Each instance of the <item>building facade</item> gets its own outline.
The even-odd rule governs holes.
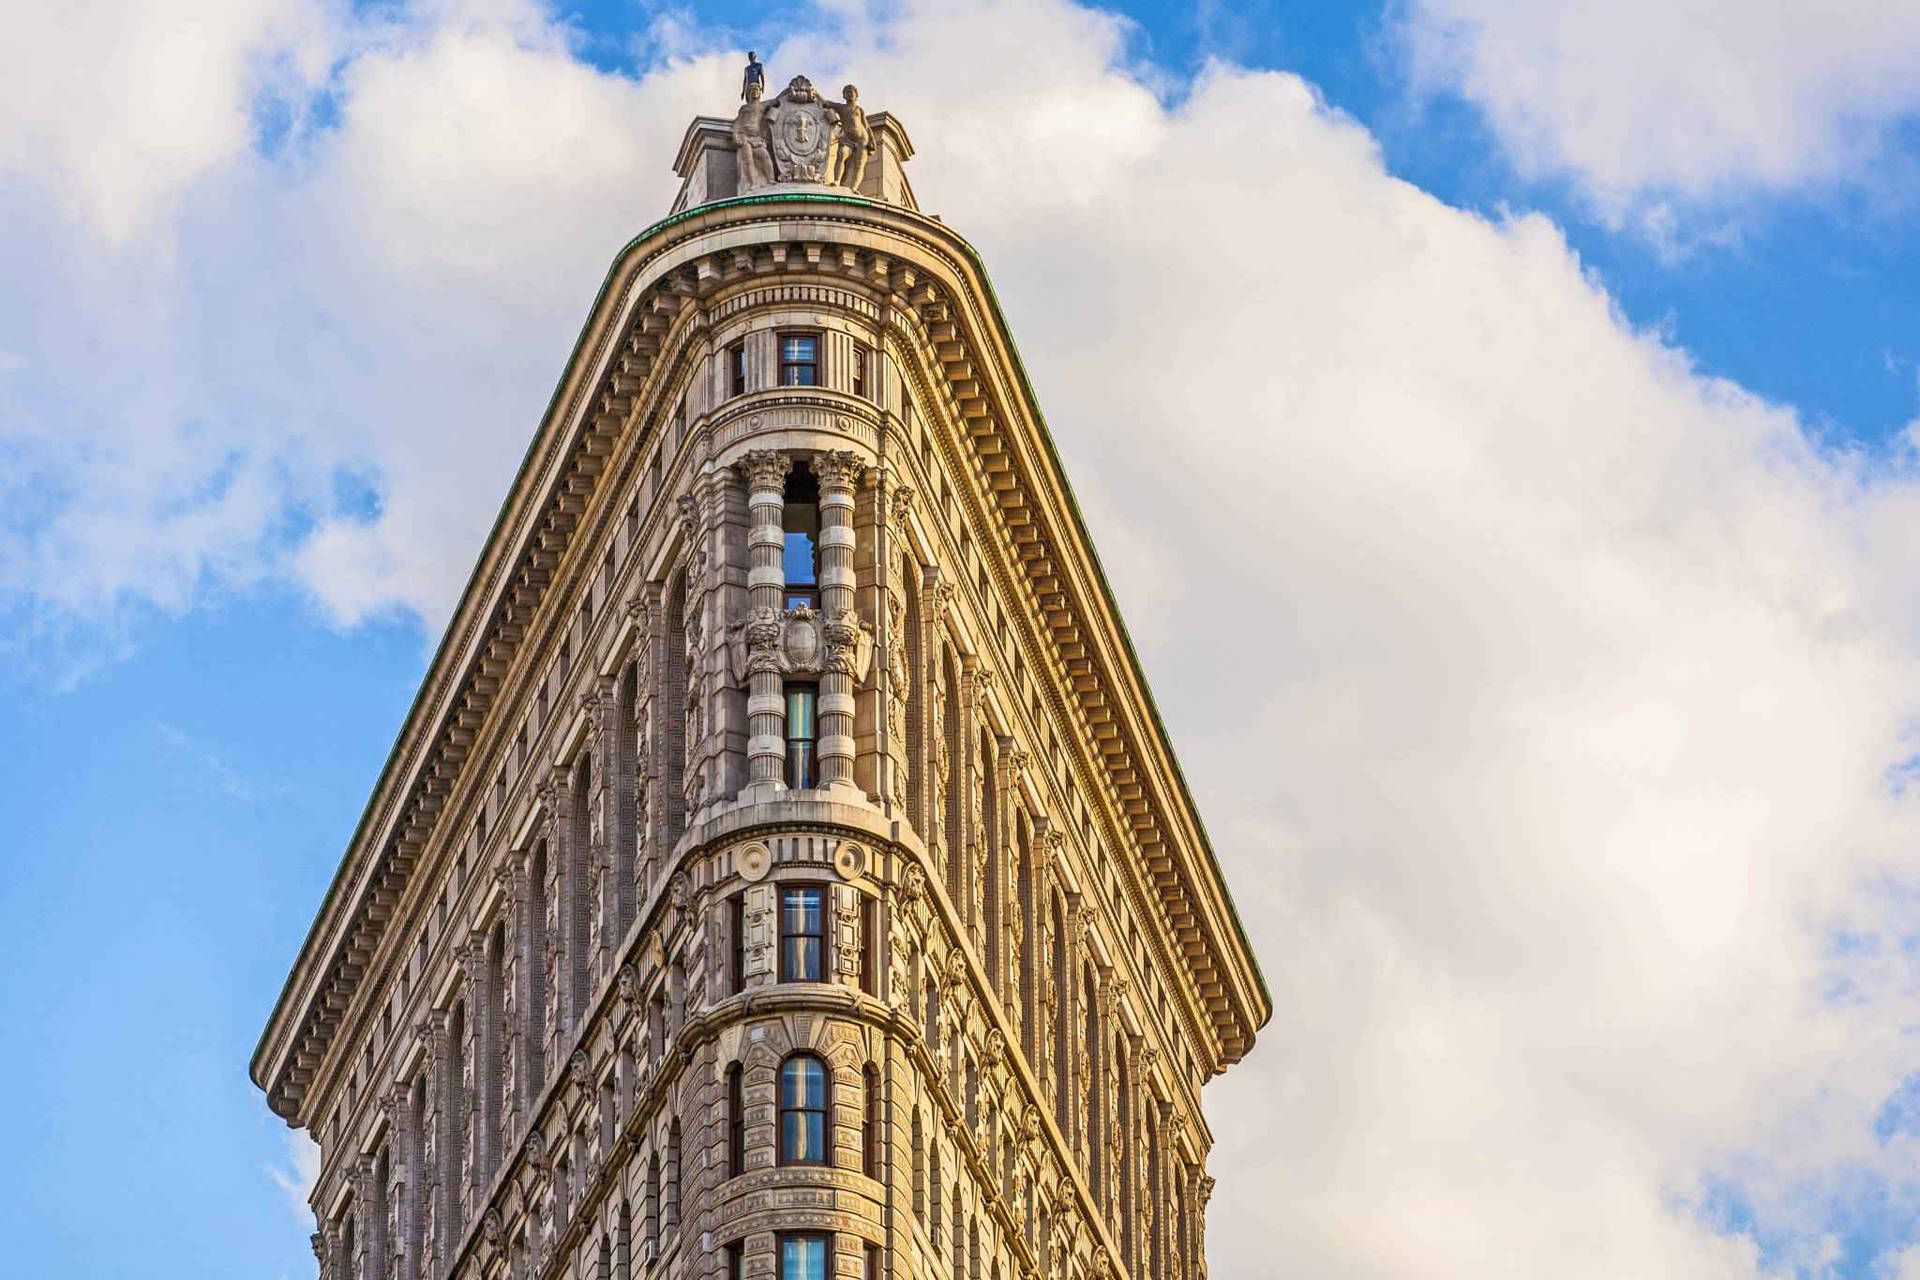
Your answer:
[[[1210,1139],[1201,1086],[1245,1054],[1271,1006],[974,250],[917,206],[903,169],[912,149],[899,122],[794,81],[769,99],[751,69],[734,119],[697,119],[679,153],[680,200],[616,260],[251,1064],[272,1109],[320,1143],[313,1242],[323,1280],[1099,1279],[1202,1280]]]

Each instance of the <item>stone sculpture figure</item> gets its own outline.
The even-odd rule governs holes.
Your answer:
[[[731,127],[731,134],[736,147],[739,177],[739,190],[742,195],[774,181],[774,163],[768,140],[768,105],[762,101],[763,87],[759,79],[751,75],[760,65],[750,64],[748,80],[743,91],[745,100],[736,115]]]
[[[874,150],[874,138],[863,108],[858,105],[858,89],[850,83],[843,87],[844,101],[827,105],[838,125],[835,153],[829,180],[855,190],[859,190],[870,153]]]
[[[764,65],[758,61],[756,52],[750,49],[744,70],[741,97],[748,100],[751,91],[757,90],[764,93]]]

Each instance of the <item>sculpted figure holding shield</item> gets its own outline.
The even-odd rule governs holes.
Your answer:
[[[739,174],[739,190],[743,194],[774,181],[775,166],[768,139],[768,105],[762,102],[762,87],[758,79],[749,79],[744,87],[745,99],[730,128],[736,149]]]

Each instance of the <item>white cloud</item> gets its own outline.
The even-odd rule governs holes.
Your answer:
[[[1127,67],[1124,24],[1056,1],[848,12],[763,54],[829,84],[848,74],[914,132],[916,189],[984,250],[1276,992],[1277,1014],[1251,1059],[1209,1092],[1217,1130],[1214,1274],[1368,1277],[1742,1276],[1824,1262],[1861,1186],[1912,1209],[1916,1135],[1872,1124],[1912,1065],[1915,812],[1891,781],[1914,749],[1919,492],[1910,451],[1872,459],[1823,450],[1792,412],[1701,374],[1661,334],[1634,332],[1544,218],[1477,219],[1386,175],[1369,136],[1292,77],[1214,67],[1172,108]],[[683,121],[733,100],[733,55],[683,58],[636,81],[587,69],[536,12],[433,11],[348,40],[336,123],[275,160],[240,163],[190,185],[165,269],[135,265],[109,289],[51,251],[30,282],[58,303],[35,330],[0,328],[7,405],[35,410],[23,446],[39,514],[0,518],[0,589],[64,618],[132,597],[186,609],[200,590],[292,573],[342,622],[401,607],[437,623],[460,586],[612,251],[665,209]],[[340,472],[372,477],[376,509],[334,496]],[[36,251],[77,244],[45,218],[30,225]]]
[[[1814,6],[1787,0],[1618,0],[1604,4],[1546,4],[1523,0],[1410,0],[1399,13],[1414,69],[1424,83],[1455,88],[1480,107],[1523,166],[1537,173],[1572,172],[1606,211],[1618,216],[1633,210],[1671,219],[1664,195],[1693,201],[1885,176],[1890,131],[1920,110],[1920,7],[1874,0],[1835,0]]]
[[[284,1195],[296,1219],[307,1231],[312,1229],[313,1213],[310,1201],[321,1168],[321,1149],[303,1130],[289,1130],[286,1135],[286,1166],[266,1166],[266,1173]]]

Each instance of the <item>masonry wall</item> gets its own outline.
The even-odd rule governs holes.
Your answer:
[[[1004,545],[984,514],[997,481],[969,453],[938,325],[901,323],[902,265],[842,225],[824,248],[764,221],[681,271],[687,287],[649,293],[614,364],[634,356],[633,387],[577,496],[556,506],[571,522],[523,619],[527,639],[474,738],[467,771],[375,956],[308,1106],[323,1153],[315,1243],[324,1279],[776,1277],[783,1239],[822,1236],[834,1275],[989,1280],[1027,1276],[1201,1280],[1209,1137],[1197,1099],[1221,1052],[1191,1030],[1198,1000],[1157,907],[1112,815],[1123,798],[1096,790],[1053,671],[1037,670],[1024,619],[1043,606],[1008,575],[1032,549]],[[791,609],[772,577],[785,479],[800,467],[818,479],[823,516],[819,605]],[[825,1160],[783,1163],[777,1081],[796,1054],[816,1058],[831,1076]],[[820,690],[820,785],[788,787],[783,687],[798,680]],[[782,892],[821,892],[823,968],[816,979],[782,978]],[[780,338],[799,332],[818,339],[818,386],[780,386]]]

